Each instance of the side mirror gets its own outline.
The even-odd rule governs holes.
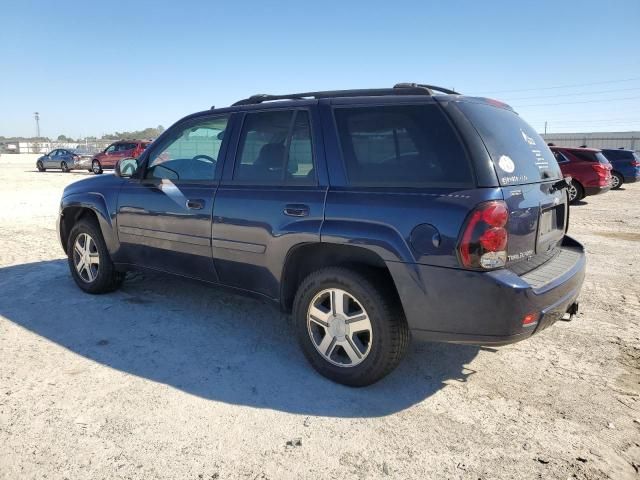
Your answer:
[[[124,178],[128,178],[132,176],[137,170],[139,166],[137,159],[133,158],[123,158],[116,163],[115,170],[115,175]]]

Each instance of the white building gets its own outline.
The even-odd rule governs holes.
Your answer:
[[[585,145],[592,148],[607,148],[616,149],[621,147],[632,150],[640,151],[640,131],[631,131],[627,132],[604,132],[582,133],[555,133],[541,134],[547,143],[553,143],[558,146],[577,147]]]

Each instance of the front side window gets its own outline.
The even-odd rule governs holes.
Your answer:
[[[183,128],[179,128],[171,135],[165,138],[161,144],[156,145],[149,157],[146,178],[161,179],[168,179],[178,181],[210,181],[214,179],[216,166],[227,127],[229,116],[220,116],[222,117],[209,118],[187,123]]]
[[[436,105],[401,105],[396,106],[354,107],[335,109],[335,116],[349,183],[356,186],[386,186],[409,187],[434,186],[465,186],[471,183],[472,175],[466,155],[451,126]]]
[[[279,110],[275,111],[250,113],[246,115],[243,126],[233,179],[235,180],[259,183],[283,183],[308,184],[313,183],[315,176],[313,161],[309,113],[305,110]]]
[[[105,151],[106,154],[110,154],[115,152],[116,148],[116,147],[115,143],[114,145],[110,145]]]

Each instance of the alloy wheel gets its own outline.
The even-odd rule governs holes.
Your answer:
[[[616,175],[612,175],[611,180],[611,185],[613,189],[617,188],[620,184],[620,180],[618,176]]]
[[[88,233],[81,233],[76,239],[74,246],[73,257],[75,269],[82,280],[88,283],[92,282],[97,278],[100,264],[100,260],[97,246],[93,238]]]
[[[92,169],[95,174],[101,173],[100,172],[100,168],[101,170],[100,164],[97,160],[92,163]]]
[[[574,201],[576,198],[578,193],[576,188],[575,185],[571,184],[569,187],[568,191],[569,195],[569,199],[570,201]]]
[[[371,349],[373,334],[371,322],[367,313],[358,300],[351,294],[341,289],[333,288],[321,291],[313,298],[307,313],[307,327],[310,338],[316,349],[325,360],[339,367],[353,367],[363,362],[367,357]]]

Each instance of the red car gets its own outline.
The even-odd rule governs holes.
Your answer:
[[[599,194],[607,192],[611,187],[611,173],[612,167],[606,157],[602,154],[601,150],[589,148],[584,148],[562,147],[550,146],[551,150],[554,154],[564,176],[572,176],[572,183],[569,189],[569,198],[572,203],[576,202],[587,196]]]
[[[91,171],[96,174],[101,174],[104,169],[113,169],[118,161],[124,158],[137,158],[147,147],[152,142],[137,140],[123,140],[112,143],[102,152],[94,155],[91,164]]]

